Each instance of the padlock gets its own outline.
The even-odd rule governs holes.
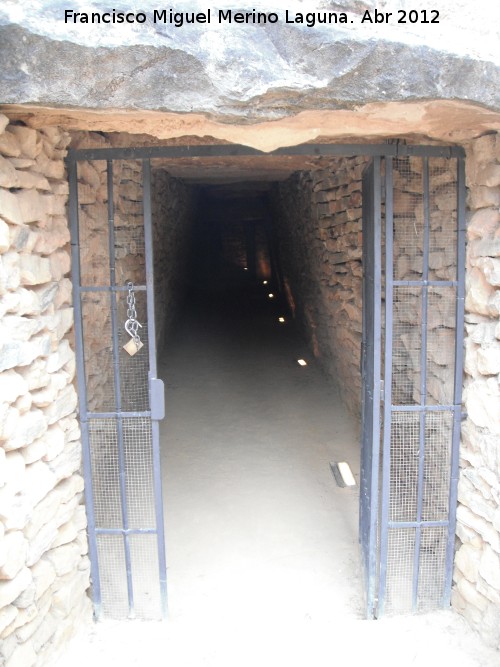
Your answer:
[[[133,338],[131,338],[124,346],[123,344],[123,348],[130,356],[134,356],[143,346],[143,344],[140,340],[137,344]]]

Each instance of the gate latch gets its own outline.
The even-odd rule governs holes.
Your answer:
[[[150,399],[151,419],[156,420],[162,420],[165,415],[164,382],[160,379],[154,378],[150,378]]]

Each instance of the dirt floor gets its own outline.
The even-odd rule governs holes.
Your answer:
[[[166,622],[104,622],[82,631],[59,662],[57,667],[167,665],[174,667],[222,667],[366,664],[428,666],[446,663],[459,667],[500,666],[499,654],[486,648],[458,615],[448,612],[371,621],[363,620],[363,599],[357,539],[358,490],[337,487],[328,463],[347,460],[359,482],[359,425],[342,404],[338,392],[326,379],[290,323],[279,324],[280,306],[263,292],[226,293],[223,302],[204,296],[177,328],[159,367],[166,383],[167,415],[162,427],[162,444],[170,619]],[[298,358],[305,358],[308,366],[298,366]]]

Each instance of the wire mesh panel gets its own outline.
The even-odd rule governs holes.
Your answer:
[[[70,163],[70,204],[75,292],[75,336],[77,341],[78,381],[83,442],[89,539],[95,612],[98,618],[161,618],[165,612],[165,564],[158,433],[158,419],[162,418],[162,383],[156,379],[150,195],[150,166],[148,160],[70,161]]]
[[[381,312],[382,364],[378,373],[374,364],[362,379],[370,384],[364,391],[375,397],[380,387],[380,431],[367,422],[372,430],[371,440],[364,437],[362,448],[381,453],[371,461],[363,453],[362,466],[368,462],[380,472],[377,490],[379,498],[372,503],[377,520],[376,563],[375,576],[377,593],[373,616],[433,609],[448,605],[451,589],[461,406],[464,270],[464,192],[462,159],[405,147],[396,157],[387,157],[381,171],[383,179],[372,187],[380,187],[380,210],[364,216],[363,243],[372,243],[376,236],[368,225],[381,225],[383,267],[380,282],[382,292],[377,304],[375,291],[365,292],[363,297],[375,300],[369,305],[364,304],[364,313]],[[367,211],[373,208],[373,199],[362,204]],[[365,262],[364,271],[371,271],[371,266]]]

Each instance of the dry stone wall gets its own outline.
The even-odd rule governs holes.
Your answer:
[[[466,317],[465,366],[465,406],[467,417],[462,429],[461,464],[457,533],[458,547],[455,563],[453,604],[471,623],[492,646],[500,647],[500,336],[500,135],[489,134],[478,139],[468,147],[466,168],[469,216],[467,231]]]
[[[361,398],[360,356],[362,324],[362,242],[361,176],[366,163],[363,157],[337,159],[329,169],[300,173],[276,187],[272,201],[277,214],[279,245],[285,291],[290,306],[310,343],[314,354],[328,373],[342,389],[345,402],[354,412],[359,413]]]
[[[68,193],[64,162],[69,136],[55,128],[37,131],[22,125],[9,125],[6,117],[0,115],[0,554],[0,663],[6,667],[31,667],[44,664],[48,656],[62,646],[83,620],[91,618],[90,602],[86,594],[89,583],[89,562],[87,557],[86,518],[82,497],[83,480],[80,474],[81,448],[79,427],[76,419],[75,356],[73,351],[69,240],[66,212]]]
[[[154,170],[152,182],[152,207],[154,248],[156,331],[159,350],[161,350],[177,314],[179,306],[184,295],[188,268],[190,236],[192,232],[197,198],[194,190],[179,180],[171,177],[165,170]]]

